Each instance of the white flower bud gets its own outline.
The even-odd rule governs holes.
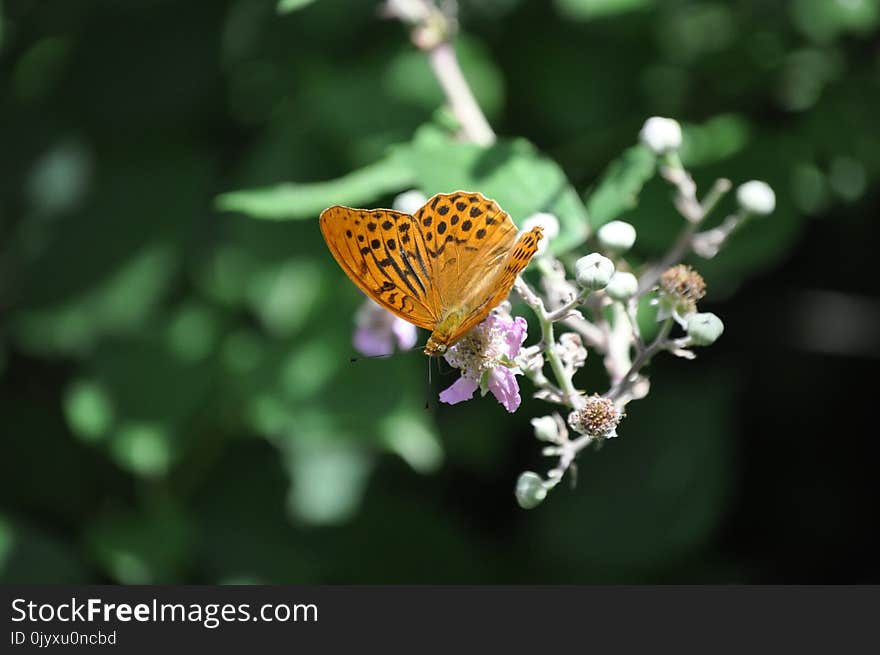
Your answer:
[[[644,124],[640,132],[640,141],[657,155],[669,153],[680,148],[682,141],[682,131],[679,123],[673,119],[658,117],[654,116],[648,119]]]
[[[540,256],[546,252],[550,241],[558,236],[560,231],[559,221],[555,215],[544,212],[539,212],[527,218],[523,223],[522,232],[527,232],[537,226],[543,227],[543,238],[538,243],[538,249],[536,254]]]
[[[619,271],[614,273],[610,281],[605,289],[605,293],[614,300],[625,301],[635,296],[638,291],[638,280],[632,273]]]
[[[394,200],[392,206],[394,210],[409,214],[413,214],[427,202],[427,198],[421,191],[415,190],[409,190],[397,195]]]
[[[535,436],[538,440],[550,442],[555,442],[559,441],[559,430],[556,420],[551,416],[544,416],[531,419],[531,423],[534,429]]]
[[[607,223],[598,229],[597,236],[600,246],[605,250],[617,254],[621,254],[629,250],[634,244],[636,237],[636,232],[634,227],[630,224],[623,221],[619,221],[615,220]]]
[[[538,474],[530,471],[526,471],[519,476],[516,483],[515,494],[518,504],[524,509],[531,509],[537,506],[546,498],[547,492],[544,482]]]
[[[737,190],[737,200],[741,208],[747,212],[758,215],[768,215],[774,211],[776,203],[775,193],[769,185],[762,181],[753,180],[740,185]]]
[[[724,329],[723,321],[713,313],[694,313],[687,317],[687,332],[691,340],[692,345],[697,346],[708,346],[715,342],[721,335]]]
[[[592,253],[577,260],[575,264],[575,275],[577,283],[584,289],[595,290],[601,289],[607,286],[615,271],[615,266],[611,260],[598,253]]]

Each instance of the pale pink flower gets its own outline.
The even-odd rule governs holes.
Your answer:
[[[516,375],[523,373],[514,362],[526,338],[527,324],[523,317],[510,318],[496,311],[449,348],[444,357],[453,366],[461,370],[461,377],[439,395],[442,403],[455,404],[470,399],[477,389],[482,389],[484,394],[489,391],[510,412],[516,411],[521,401]]]
[[[353,347],[365,356],[373,356],[390,354],[395,351],[395,346],[401,350],[407,350],[414,347],[417,339],[417,331],[415,326],[397,317],[370,299],[366,299],[364,303],[359,309],[355,317],[356,328],[353,338]]]

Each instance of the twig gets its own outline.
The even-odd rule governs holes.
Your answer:
[[[563,399],[566,405],[572,408],[579,408],[582,404],[582,398],[573,385],[571,375],[566,372],[565,368],[556,351],[556,347],[553,323],[549,318],[542,299],[536,294],[522,278],[517,278],[514,288],[524,301],[535,313],[538,317],[542,335],[541,348],[552,369],[556,383],[561,390]]]
[[[386,0],[383,14],[413,25],[412,40],[417,47],[426,52],[431,68],[443,91],[449,105],[460,126],[465,139],[478,145],[487,146],[495,142],[496,137],[475,98],[461,70],[451,39],[455,26],[454,16],[448,15],[439,9],[432,0]]]
[[[461,70],[452,44],[448,41],[443,41],[427,52],[430,65],[442,88],[453,113],[458,121],[466,139],[478,145],[487,146],[495,142],[496,137],[475,98]]]
[[[616,401],[629,391],[638,380],[638,373],[651,359],[655,354],[669,347],[668,337],[673,325],[673,320],[670,316],[663,324],[655,340],[638,355],[625,375],[604,394],[604,397]]]
[[[660,261],[652,266],[640,276],[638,294],[643,295],[652,289],[658,282],[663,271],[682,260],[692,250],[697,234],[698,228],[724,195],[731,189],[731,181],[724,178],[717,180],[702,202],[696,200],[696,188],[691,177],[682,169],[665,168],[664,177],[677,187],[676,206],[688,221],[673,246]]]

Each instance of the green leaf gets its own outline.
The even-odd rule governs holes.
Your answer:
[[[637,206],[638,202],[638,195],[645,183],[653,177],[655,170],[656,158],[646,147],[638,145],[630,148],[609,166],[595,188],[589,195],[586,203],[592,226],[595,229]]]
[[[742,151],[750,140],[751,131],[748,122],[740,116],[733,114],[722,114],[711,119],[700,125],[692,124],[683,125],[683,141],[680,154],[682,161],[687,168],[713,164],[729,158]]]
[[[314,0],[279,0],[276,9],[279,14],[286,14],[306,7],[314,2]]]
[[[550,212],[560,220],[560,233],[551,246],[554,251],[561,252],[580,244],[590,235],[586,209],[560,167],[553,161],[545,157],[530,143],[524,139],[502,140],[487,148],[452,140],[449,136],[434,126],[425,126],[418,131],[410,147],[411,165],[417,181],[417,186],[429,196],[438,193],[459,190],[478,191],[495,200],[520,226],[524,219],[538,212]]]
[[[308,184],[285,184],[264,189],[238,191],[223,194],[216,201],[221,210],[239,211],[256,218],[281,220],[311,218],[327,207],[336,204],[363,206],[387,193],[400,191],[408,187],[415,187],[430,195],[458,190],[478,191],[495,200],[520,224],[526,218],[537,212],[550,212],[560,220],[561,232],[551,247],[559,252],[580,244],[590,235],[587,213],[577,194],[558,165],[538,152],[532,144],[523,139],[503,140],[488,148],[453,140],[444,130],[428,124],[418,130],[412,142],[396,146],[385,159],[335,180]]]
[[[375,163],[333,180],[311,183],[287,183],[259,189],[235,191],[222,194],[216,200],[217,208],[224,211],[237,211],[259,219],[281,220],[314,218],[324,209],[331,205],[340,204],[356,206],[368,203],[387,193],[398,191],[413,184],[413,174],[399,150],[394,150],[389,156]]]

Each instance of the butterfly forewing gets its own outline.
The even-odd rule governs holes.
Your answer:
[[[321,213],[320,222],[322,233],[334,257],[349,277],[368,296],[400,317],[420,327],[432,330],[437,320],[432,294],[432,271],[424,242],[415,218],[407,214],[388,210],[361,210],[335,205]]]

